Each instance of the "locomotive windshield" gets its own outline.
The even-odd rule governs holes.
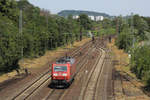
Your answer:
[[[67,72],[67,66],[55,66],[54,69],[55,72],[60,72],[58,71]]]

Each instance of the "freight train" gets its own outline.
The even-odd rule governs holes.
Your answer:
[[[51,73],[52,81],[51,81],[53,85],[62,85],[69,86],[72,82],[74,80],[76,69],[76,62],[74,58],[70,57],[66,56],[68,57],[63,57],[57,60],[56,61],[56,62],[52,64]]]

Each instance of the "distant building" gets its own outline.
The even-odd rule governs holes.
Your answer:
[[[104,20],[104,17],[102,16],[94,16],[90,15],[88,16],[91,20],[96,21],[100,21]],[[73,19],[78,19],[79,17],[79,15],[75,15],[74,14]]]
[[[104,17],[102,16],[95,16],[95,21],[100,21],[104,20]]]
[[[88,16],[91,20],[95,21],[95,17],[93,16]]]
[[[73,19],[78,19],[79,17],[79,15],[75,15],[74,14]]]

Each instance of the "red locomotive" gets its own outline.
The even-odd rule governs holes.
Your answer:
[[[62,84],[66,86],[67,84],[67,86],[74,80],[75,74],[75,70],[76,72],[75,67],[76,69],[75,59],[71,57],[63,57],[59,59],[55,62],[57,63],[53,63],[52,66],[51,73],[52,71],[51,77],[52,75],[52,84],[55,85],[62,85]]]

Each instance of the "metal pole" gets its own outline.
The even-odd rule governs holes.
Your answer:
[[[80,41],[82,41],[82,25],[80,28]]]
[[[128,48],[128,42],[127,42],[128,40],[127,38],[128,36],[126,35],[126,50]],[[127,17],[125,18],[125,24],[128,25],[128,23],[127,23]],[[126,34],[128,34],[126,33]],[[128,27],[128,26],[127,26]]]
[[[19,28],[20,40],[22,41],[21,44],[21,58],[23,58],[23,40],[22,27],[22,9],[20,9],[20,13],[19,22]]]
[[[52,48],[52,38],[50,39],[51,41],[51,50]]]
[[[23,44],[23,29],[22,31],[23,27],[22,21],[23,23],[22,18],[22,9],[20,9],[19,23],[19,31],[21,42],[20,40],[21,44],[21,56],[23,64],[24,62],[23,55],[24,57],[23,52],[24,54],[23,47],[24,49]],[[23,66],[22,66],[27,76],[29,74],[28,71],[28,69]],[[18,70],[18,74],[21,74],[19,72]]]
[[[116,31],[117,35],[119,35],[118,28],[119,30],[118,25],[118,21],[119,23],[118,18],[116,18]]]
[[[48,16],[49,18],[48,13],[47,11],[46,18],[47,30],[47,31],[46,35],[48,32]],[[48,46],[48,42],[46,37],[45,46],[45,50],[46,50]]]
[[[134,49],[135,39],[134,35],[134,31],[133,18],[133,13],[131,13],[131,33],[133,37],[132,42],[132,46]]]

